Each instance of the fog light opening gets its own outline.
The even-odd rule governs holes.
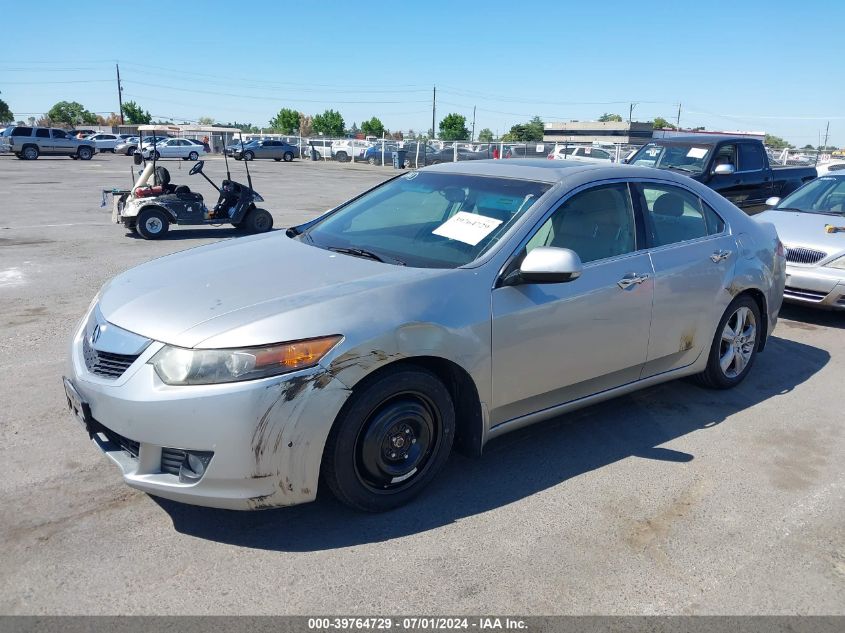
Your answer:
[[[204,474],[213,455],[213,452],[187,451],[179,472],[179,477],[182,482],[194,483],[200,480]]]

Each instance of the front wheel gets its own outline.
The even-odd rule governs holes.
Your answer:
[[[455,430],[454,406],[449,391],[435,375],[421,367],[407,366],[359,385],[336,421],[325,446],[322,463],[323,475],[328,486],[338,500],[356,509],[371,512],[387,511],[407,503],[423,489],[443,467],[451,451]]]
[[[761,328],[762,322],[758,305],[749,295],[741,295],[731,302],[719,323],[710,350],[706,370],[696,376],[699,383],[708,388],[725,389],[736,386],[747,376],[756,358],[762,334]]]
[[[283,160],[286,162],[291,162],[293,159],[293,153],[291,152],[285,152],[283,155]]]
[[[254,158],[254,154],[252,151],[248,151],[243,154],[243,159],[247,161],[252,161]]]
[[[337,152],[335,155],[335,160],[339,162],[347,162],[349,159],[348,155],[344,152]]]
[[[263,233],[271,230],[273,226],[273,218],[271,214],[264,209],[258,208],[254,208],[241,223],[242,228],[252,233]]]
[[[136,227],[139,235],[145,239],[150,240],[160,239],[167,233],[169,226],[169,221],[166,215],[161,211],[157,209],[148,209],[142,211],[138,216]]]

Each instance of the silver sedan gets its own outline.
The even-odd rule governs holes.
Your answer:
[[[511,160],[450,163],[403,174],[300,226],[280,232],[227,241],[158,259],[119,275],[101,290],[72,336],[64,388],[70,408],[99,447],[119,466],[126,483],[148,493],[194,504],[245,510],[313,501],[321,480],[344,503],[364,511],[382,511],[410,501],[441,470],[453,447],[478,456],[487,442],[503,433],[592,403],[690,374],[710,388],[729,388],[744,380],[775,326],[783,292],[785,258],[774,227],[752,220],[712,190],[681,175],[633,166],[604,166],[564,161]]]
[[[838,310],[845,310],[845,173],[834,172],[809,182],[782,200],[773,197],[766,202],[774,208],[755,217],[761,221],[773,223],[786,247],[787,266],[786,273],[787,277],[784,298],[790,302]]]

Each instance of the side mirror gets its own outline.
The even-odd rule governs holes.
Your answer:
[[[736,167],[732,164],[721,164],[716,166],[713,170],[713,175],[730,175],[736,172]]]
[[[582,273],[583,267],[579,255],[570,249],[553,247],[537,247],[529,252],[521,263],[519,271],[519,280],[528,283],[562,283],[576,280]]]
[[[135,165],[141,165],[143,161],[143,158],[139,150],[135,150],[137,151],[133,154],[133,161]]]
[[[780,197],[769,197],[765,202],[766,206],[773,207],[775,207],[780,203],[781,199]]]

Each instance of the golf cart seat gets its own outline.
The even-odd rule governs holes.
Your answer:
[[[136,188],[134,192],[135,197],[153,197],[167,194],[178,193],[191,193],[190,188],[185,185],[178,186],[171,183],[171,179],[169,171],[164,167],[156,167],[155,174],[158,185],[152,186],[148,185]]]

